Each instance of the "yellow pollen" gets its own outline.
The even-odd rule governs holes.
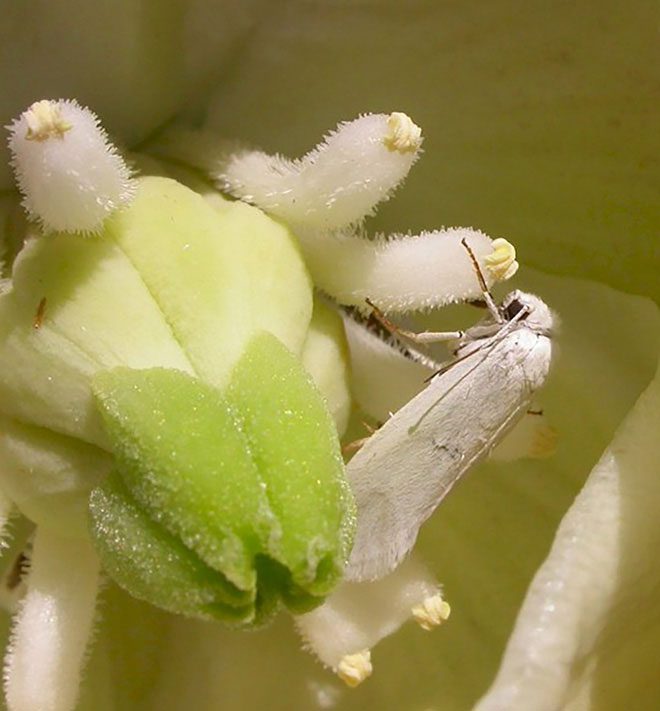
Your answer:
[[[56,103],[48,100],[42,100],[32,104],[24,113],[27,125],[26,140],[43,141],[53,137],[62,138],[66,132],[72,128],[72,125],[63,119],[60,109]]]
[[[504,238],[494,239],[492,244],[493,252],[485,258],[485,264],[495,280],[502,281],[507,280],[515,274],[518,269],[519,264],[516,260],[516,251],[514,246]]]
[[[533,436],[530,452],[530,456],[534,458],[545,458],[551,456],[555,453],[559,437],[557,430],[549,425],[544,424],[536,426]]]
[[[414,123],[406,114],[399,112],[394,112],[387,118],[387,123],[389,131],[387,135],[383,138],[383,143],[389,150],[401,153],[415,152],[421,146],[421,128]]]
[[[356,653],[345,655],[341,660],[337,667],[336,672],[340,679],[346,683],[349,687],[356,687],[371,675],[373,669],[370,660],[370,650],[366,649]]]
[[[422,603],[412,608],[412,614],[416,622],[425,630],[430,630],[438,626],[448,619],[450,615],[451,609],[448,603],[444,601],[440,593],[424,598]]]

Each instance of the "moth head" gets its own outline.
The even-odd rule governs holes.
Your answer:
[[[527,327],[540,334],[551,336],[556,324],[556,316],[548,306],[536,295],[516,290],[507,295],[501,304],[501,312],[506,321],[510,321],[514,319],[524,323]]]

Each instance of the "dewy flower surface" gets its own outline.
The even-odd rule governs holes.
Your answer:
[[[438,585],[421,565],[392,565],[367,587],[344,585],[333,593],[343,574],[347,580],[356,513],[339,455],[336,425],[344,430],[346,390],[328,387],[347,373],[338,349],[344,342],[339,315],[318,300],[313,317],[306,274],[290,234],[252,207],[226,201],[218,194],[198,195],[171,180],[142,177],[114,210],[106,199],[109,184],[122,185],[128,171],[89,111],[67,101],[36,101],[9,128],[13,163],[26,209],[42,229],[29,227],[0,300],[3,322],[0,346],[4,430],[0,443],[6,494],[36,525],[24,595],[19,600],[6,660],[6,697],[11,709],[73,707],[95,606],[100,568],[129,594],[174,614],[237,626],[264,626],[283,605],[296,615],[305,645],[349,686],[356,686],[372,674],[371,648],[411,617],[428,631],[450,616]],[[374,240],[351,232],[405,177],[421,144],[421,130],[403,113],[367,115],[343,124],[309,157],[295,163],[250,152],[228,154],[215,168],[226,186],[278,214],[283,206],[301,238],[303,254],[315,251],[314,274],[326,272],[321,254],[360,250],[367,275],[381,272],[376,299],[404,309],[426,304],[412,287],[401,290],[380,263],[392,262],[391,247],[405,242],[413,273],[427,261],[428,242],[434,244],[437,280],[443,284],[439,303],[462,300],[518,269],[513,246],[469,229]],[[60,483],[79,515],[72,522],[49,489],[56,470],[47,460],[57,451],[68,481]],[[339,301],[352,302],[361,285],[361,270],[352,270],[347,291],[327,289]],[[308,332],[321,331],[328,317],[336,323],[325,348],[307,347]],[[90,240],[76,239],[76,232],[90,231],[89,213],[78,202],[103,206]],[[44,684],[32,684],[27,670],[39,667]],[[302,365],[326,388],[323,401]],[[82,578],[75,587],[66,568],[78,568]],[[260,304],[261,300],[271,304],[270,320]],[[409,522],[415,538],[421,519]],[[63,217],[70,231],[57,232]],[[121,299],[111,295],[120,284]]]
[[[657,130],[656,6],[639,1],[624,8],[612,2],[564,7],[497,2],[442,6],[435,4],[285,2],[277,11],[262,3],[126,3],[122,6],[68,2],[66,14],[56,7],[7,4],[2,32],[3,123],[8,123],[33,101],[45,97],[71,96],[94,108],[110,132],[131,147],[184,108],[198,117],[210,106],[208,129],[289,156],[303,155],[329,126],[365,111],[406,110],[425,130],[425,152],[406,187],[381,212],[370,232],[420,231],[439,224],[469,224],[514,242],[522,267],[514,285],[542,295],[562,316],[561,354],[541,405],[560,438],[556,456],[549,460],[488,465],[467,479],[422,533],[421,549],[452,604],[452,618],[440,631],[426,635],[411,625],[374,649],[375,675],[358,690],[344,690],[306,655],[284,619],[257,635],[229,632],[205,623],[174,619],[122,594],[112,584],[103,592],[97,640],[86,674],[80,708],[311,708],[315,707],[468,709],[491,683],[515,616],[534,571],[546,555],[557,523],[657,368],[658,344]],[[490,703],[503,698],[514,708],[619,708],[634,701],[641,708],[656,708],[658,699],[657,550],[657,468],[649,443],[659,418],[651,388],[616,439],[561,534],[518,625]],[[3,226],[22,222],[13,192],[2,196]],[[58,541],[51,539],[40,549],[46,557]],[[39,298],[30,305],[30,319],[38,312]],[[9,261],[17,245],[5,247]],[[459,328],[470,313],[456,317]],[[71,582],[81,597],[86,589]]]

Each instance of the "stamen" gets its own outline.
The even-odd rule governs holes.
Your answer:
[[[339,229],[361,221],[373,212],[377,204],[388,199],[396,188],[405,178],[419,154],[421,131],[404,113],[364,115],[353,121],[342,123],[309,153],[297,160],[255,151],[235,154],[219,165],[216,176],[221,188],[300,228],[328,230]]]
[[[482,291],[473,267],[466,255],[462,242],[466,240],[480,265],[485,265],[485,258],[493,253],[493,240],[482,232],[466,228],[451,228],[445,230],[422,233],[418,235],[397,235],[371,240],[359,233],[329,234],[298,232],[306,261],[315,283],[340,303],[363,308],[367,297],[386,314],[436,308],[452,303],[483,298]],[[491,287],[496,279],[489,269],[482,269],[487,288]]]
[[[389,131],[383,140],[386,147],[392,150],[404,153],[417,151],[420,147],[422,142],[421,133],[421,128],[414,123],[405,113],[397,112],[393,112],[387,120]]]
[[[425,630],[429,631],[441,624],[449,618],[451,610],[450,606],[442,597],[441,593],[437,593],[424,599],[422,603],[412,608],[412,614],[416,622]]]
[[[545,424],[539,424],[536,428],[530,448],[529,456],[532,458],[546,458],[553,455],[556,451],[559,435],[556,429],[549,425]]]
[[[72,128],[72,124],[65,120],[58,105],[48,100],[42,100],[34,103],[25,113],[25,118],[27,125],[26,139],[30,140],[43,141],[53,137],[62,138],[66,132]]]
[[[300,240],[306,261],[316,284],[341,304],[363,306],[365,298],[371,298],[378,307],[388,313],[437,308],[452,303],[479,298],[481,293],[473,271],[465,267],[460,240],[467,238],[484,274],[487,289],[495,281],[511,277],[517,268],[514,248],[505,240],[493,240],[478,231],[461,228],[422,233],[418,236],[398,235],[370,239],[359,230],[362,220],[373,213],[377,204],[387,199],[406,176],[420,152],[421,130],[404,113],[368,115],[341,125],[310,153],[295,161],[257,151],[247,151],[219,158],[216,178],[221,188],[290,223]]]
[[[342,583],[323,605],[311,612],[296,618],[296,625],[304,641],[306,647],[316,655],[322,663],[331,668],[349,685],[358,683],[371,673],[370,650],[381,640],[397,631],[404,622],[411,618],[411,610],[439,593],[439,586],[426,568],[412,555],[389,575],[375,582],[363,583]]]
[[[133,196],[134,190],[129,168],[108,139],[96,116],[88,109],[74,101],[64,100],[53,101],[43,100],[33,104],[8,127],[10,133],[9,144],[12,155],[12,163],[19,189],[23,196],[22,204],[31,219],[38,221],[45,230],[85,233],[97,232],[107,217],[120,207],[126,205]]]
[[[516,259],[516,252],[515,247],[507,240],[502,238],[498,238],[492,241],[493,252],[485,257],[484,261],[487,268],[490,272],[495,280],[502,281],[509,279],[517,272],[519,265]]]
[[[87,541],[60,537],[51,531],[38,528],[35,539],[31,566],[27,581],[28,590],[15,619],[11,640],[5,663],[5,690],[8,706],[14,711],[59,711],[76,707],[81,669],[92,627],[99,574],[98,558]]]
[[[341,680],[345,682],[348,686],[353,688],[357,686],[372,674],[373,668],[371,662],[371,654],[369,648],[353,654],[345,655],[342,659],[337,667],[337,674]]]

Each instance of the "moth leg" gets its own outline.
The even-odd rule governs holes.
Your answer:
[[[402,328],[387,318],[383,312],[368,299],[365,300],[372,310],[373,317],[387,330],[392,334],[398,336],[403,337],[417,344],[428,344],[432,343],[456,340],[464,337],[464,331],[430,332],[432,331],[416,332],[407,330]]]

